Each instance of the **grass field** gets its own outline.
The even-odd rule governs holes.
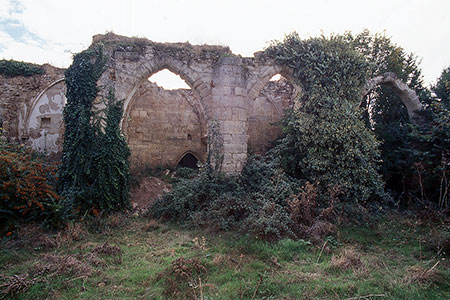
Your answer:
[[[44,235],[35,228],[26,228],[19,232],[20,236],[3,240],[0,250],[1,298],[10,299],[287,299],[432,299],[441,300],[450,299],[450,269],[449,256],[438,252],[436,242],[449,232],[448,224],[427,224],[410,217],[391,214],[371,229],[360,226],[341,227],[336,236],[328,238],[322,245],[314,245],[302,240],[295,241],[286,239],[272,244],[235,234],[189,230],[171,225],[161,224],[142,217],[135,218],[118,215],[84,224],[72,224],[63,232],[50,236]]]

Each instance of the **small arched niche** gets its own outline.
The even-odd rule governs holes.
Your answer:
[[[177,168],[185,168],[198,169],[198,164],[199,160],[193,153],[189,152],[186,152],[179,161],[177,165]]]

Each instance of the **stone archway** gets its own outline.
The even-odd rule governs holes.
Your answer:
[[[202,158],[206,157],[206,144],[202,141],[203,133],[201,129],[205,127],[204,119],[192,103],[194,103],[192,90],[166,90],[147,80],[135,93],[129,106],[125,129],[124,133],[127,137],[128,142],[131,152],[131,164],[135,166],[141,165],[162,165],[174,167],[178,164],[178,153],[188,150],[192,152],[198,153],[197,157]]]
[[[128,127],[128,123],[130,118],[130,114],[131,108],[136,100],[135,94],[138,93],[139,89],[144,86],[149,86],[148,79],[150,76],[162,70],[166,69],[177,75],[181,77],[191,89],[191,91],[179,90],[179,94],[184,96],[185,100],[190,104],[197,114],[200,122],[201,130],[200,130],[202,139],[205,140],[206,133],[207,129],[206,126],[207,118],[202,103],[199,92],[193,88],[192,84],[185,80],[183,75],[181,75],[172,69],[163,65],[155,70],[158,70],[150,74],[143,81],[142,79],[138,80],[139,84],[132,89],[130,94],[127,97],[124,103],[124,115],[122,119],[121,124],[122,132],[127,136]]]
[[[259,106],[258,97],[273,75],[280,74],[297,85],[302,84],[292,80],[292,70],[278,65],[271,58],[266,56],[263,52],[255,53],[255,57],[244,58],[233,54],[229,48],[220,46],[194,46],[187,43],[156,43],[146,39],[131,38],[110,34],[94,36],[93,43],[99,42],[103,43],[105,52],[109,57],[106,70],[99,79],[100,96],[106,96],[112,89],[115,93],[116,98],[124,100],[125,118],[121,123],[126,132],[129,126],[128,121],[135,95],[143,83],[153,74],[163,69],[167,69],[181,77],[192,88],[193,98],[186,98],[194,108],[201,121],[202,140],[206,143],[208,134],[207,127],[212,121],[216,121],[220,126],[219,133],[224,140],[222,170],[227,173],[236,173],[241,171],[246,161],[249,141],[249,123],[252,117],[255,103]],[[366,86],[366,93],[379,83],[392,84],[406,105],[411,117],[422,108],[417,96],[404,84],[399,81],[394,75],[384,74],[369,81]],[[274,110],[279,116],[283,110],[270,96],[266,101],[270,110]]]
[[[249,116],[248,121],[248,148],[251,153],[264,154],[270,146],[281,134],[281,128],[275,125],[282,117],[285,110],[292,107],[297,103],[293,100],[298,97],[301,91],[301,87],[294,83],[291,75],[292,71],[288,68],[280,66],[269,60],[263,60],[264,63],[252,71],[253,77],[248,82],[248,91],[247,108]],[[270,81],[276,75],[280,75],[281,79],[278,81]]]
[[[414,122],[420,117],[416,113],[423,110],[423,105],[420,103],[419,98],[415,91],[411,89],[408,85],[398,78],[396,74],[391,72],[388,72],[381,75],[375,77],[369,80],[366,84],[363,91],[363,97],[367,96],[372,89],[381,84],[387,84],[391,86],[396,94],[397,94],[407,109],[410,120]]]
[[[295,100],[298,95],[297,87],[284,77],[281,77],[280,79],[268,82],[261,91],[259,95],[254,100],[248,99],[252,103],[249,105],[248,132],[248,146],[249,152],[262,155],[268,150],[276,139],[281,136],[282,132],[281,128],[278,123],[282,118],[285,111],[293,107]]]

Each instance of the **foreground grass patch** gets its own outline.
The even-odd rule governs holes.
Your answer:
[[[355,226],[340,228],[338,236],[330,238],[325,245],[315,246],[304,240],[293,241],[286,239],[273,244],[251,238],[230,233],[221,234],[182,229],[168,225],[147,226],[149,220],[142,218],[129,220],[112,229],[86,232],[75,240],[68,240],[56,247],[48,249],[20,249],[4,241],[0,250],[1,298],[24,299],[406,299],[450,299],[450,275],[448,257],[439,254],[425,243],[431,231],[436,230],[436,225],[414,224],[412,219],[395,216],[370,229]]]

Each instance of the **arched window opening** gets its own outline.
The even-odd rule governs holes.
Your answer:
[[[185,168],[198,169],[198,167],[197,165],[199,161],[194,155],[190,153],[186,153],[183,157],[179,162],[177,166],[177,168],[181,168],[181,167]]]
[[[190,88],[186,82],[178,75],[174,73],[167,69],[163,69],[149,77],[148,80],[153,83],[154,83],[160,87],[167,90],[186,89],[190,89]]]

